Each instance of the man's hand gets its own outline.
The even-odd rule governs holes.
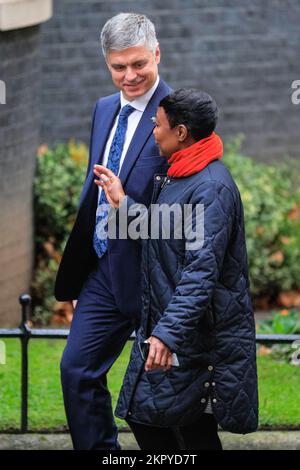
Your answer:
[[[120,180],[112,171],[105,167],[101,165],[96,164],[94,167],[94,173],[100,180],[96,179],[93,181],[105,191],[106,197],[110,205],[116,209],[119,208],[122,201],[125,196],[125,193],[122,184]]]
[[[145,366],[145,371],[149,371],[158,369],[169,370],[172,365],[172,353],[168,347],[161,341],[157,337],[150,336],[147,340],[150,344],[148,356]]]

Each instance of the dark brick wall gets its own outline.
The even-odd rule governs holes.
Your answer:
[[[101,27],[109,17],[121,11],[138,11],[148,14],[156,25],[163,58],[160,70],[161,76],[175,88],[182,86],[202,88],[214,96],[222,110],[219,131],[226,140],[240,132],[245,134],[244,150],[249,154],[265,160],[279,159],[285,152],[298,157],[300,106],[291,105],[291,81],[300,78],[299,52],[300,38],[300,0],[256,0],[248,1],[232,0],[151,0],[121,1],[83,0],[79,1],[55,0],[54,5],[54,17],[42,27],[43,36],[42,57],[43,83],[42,92],[42,135],[44,141],[51,142],[75,137],[87,141],[93,104],[98,97],[114,92],[101,52],[98,40]]]
[[[28,292],[31,275],[33,246],[32,237],[32,185],[36,154],[39,138],[40,115],[39,110],[40,78],[39,53],[39,27],[33,27],[14,31],[0,33],[0,79],[6,82],[6,104],[0,105],[0,199],[1,203],[0,232],[0,325],[17,325],[20,321],[20,308],[18,302],[18,296],[24,291]]]

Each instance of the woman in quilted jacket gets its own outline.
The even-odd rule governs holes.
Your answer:
[[[249,288],[243,209],[239,191],[222,160],[223,147],[220,137],[214,132],[217,121],[218,111],[215,101],[202,91],[179,89],[161,101],[155,119],[154,134],[161,156],[168,159],[169,168],[166,175],[154,175],[154,190],[151,208],[143,208],[124,192],[120,179],[104,166],[94,165],[95,183],[104,189],[109,203],[116,209],[117,219],[126,218],[127,235],[143,243],[141,273],[142,285],[142,304],[141,323],[137,333],[116,409],[116,415],[128,422],[141,449],[163,450],[168,449],[222,449],[216,426],[236,434],[256,431],[258,419],[257,377],[256,366],[255,327]]]

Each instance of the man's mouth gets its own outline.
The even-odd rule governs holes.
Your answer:
[[[139,81],[141,82],[133,83],[124,83],[123,86],[130,87],[134,87],[132,88],[139,86],[142,82],[143,84],[144,80]]]

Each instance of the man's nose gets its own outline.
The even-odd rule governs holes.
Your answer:
[[[125,79],[125,80],[130,81],[134,81],[136,79],[137,75],[137,73],[133,70],[135,69],[129,68],[126,70]]]

